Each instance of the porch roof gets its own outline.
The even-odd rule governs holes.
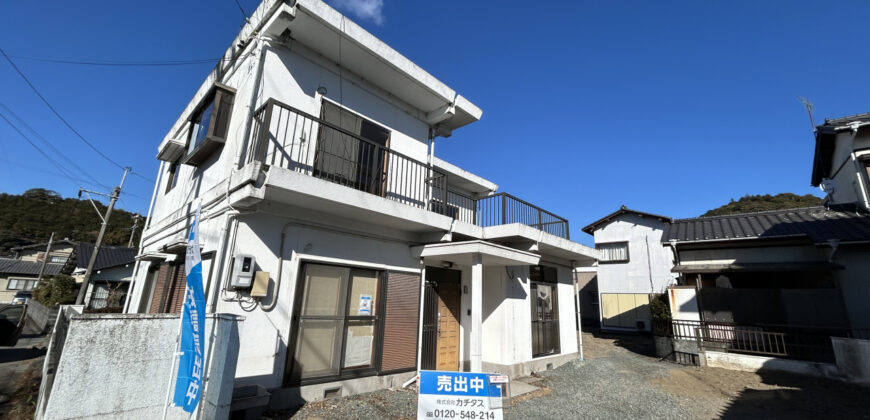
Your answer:
[[[784,271],[825,271],[844,268],[843,266],[825,261],[810,261],[808,262],[791,262],[769,263],[747,263],[713,264],[694,264],[676,265],[671,271],[677,273],[709,273],[732,272],[761,272]]]
[[[540,255],[480,240],[471,241],[439,243],[430,244],[411,248],[412,255],[419,258],[424,258],[428,261],[450,262],[456,265],[472,265],[473,254],[481,254],[483,266],[535,265],[540,262]]]

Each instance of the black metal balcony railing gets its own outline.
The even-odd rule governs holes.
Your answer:
[[[271,98],[254,113],[251,135],[246,154],[246,162],[259,161],[266,165],[282,167],[424,209],[444,213],[441,204],[446,200],[446,194],[432,196],[435,191],[446,191],[447,175],[423,163]]]
[[[250,138],[246,149],[245,162],[258,161],[266,165],[282,167],[441,214],[483,227],[514,223],[522,223],[554,235],[569,239],[568,221],[509,194],[501,193],[477,199],[447,189],[448,175],[419,161],[404,155],[274,99],[270,99],[254,113]]]

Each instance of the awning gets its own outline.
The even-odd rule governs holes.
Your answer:
[[[743,263],[721,264],[684,264],[675,266],[671,271],[677,273],[709,273],[732,272],[765,272],[788,271],[828,271],[845,268],[844,266],[824,261],[817,261],[815,262],[795,262],[773,263]]]
[[[483,266],[537,265],[540,261],[540,255],[480,240],[472,241],[438,243],[410,248],[413,255],[418,258],[425,258],[428,263],[443,262],[449,262],[455,265],[462,265],[471,266],[473,254],[481,254]]]

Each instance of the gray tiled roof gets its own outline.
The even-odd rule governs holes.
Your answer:
[[[680,242],[716,241],[743,239],[802,237],[808,238],[814,243],[824,243],[831,239],[838,239],[841,243],[870,241],[870,215],[851,212],[830,210],[823,207],[809,207],[793,209],[676,220],[665,228],[662,238],[662,242],[673,240]]]
[[[830,119],[825,119],[825,125],[830,126],[844,126],[854,122],[870,122],[870,112],[843,117]]]
[[[137,248],[103,246],[100,250],[95,261],[94,270],[98,270],[134,263],[137,252]],[[95,244],[80,243],[75,246],[76,267],[87,267],[90,258]]]
[[[41,262],[23,261],[16,259],[4,258],[0,258],[0,273],[17,274],[38,275],[42,264]],[[55,275],[59,274],[64,266],[64,264],[58,264],[46,263],[45,268],[44,275]]]

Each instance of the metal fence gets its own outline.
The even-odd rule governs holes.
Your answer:
[[[505,193],[499,193],[476,200],[476,224],[483,227],[514,223],[521,223],[563,238],[570,239],[568,220],[509,194]]]
[[[834,356],[831,337],[840,337],[861,338],[869,336],[868,331],[851,329],[774,325],[761,325],[747,326],[724,322],[675,320],[671,321],[654,321],[653,326],[654,334],[684,340],[695,340],[700,350],[720,351],[761,355],[815,361],[832,361]]]
[[[265,165],[285,168],[451,217],[483,227],[514,223],[521,223],[560,237],[571,239],[567,220],[509,194],[501,193],[477,199],[448,189],[448,175],[439,170],[314,116],[273,99],[269,99],[253,115],[250,136],[243,161],[247,163],[258,161]]]

